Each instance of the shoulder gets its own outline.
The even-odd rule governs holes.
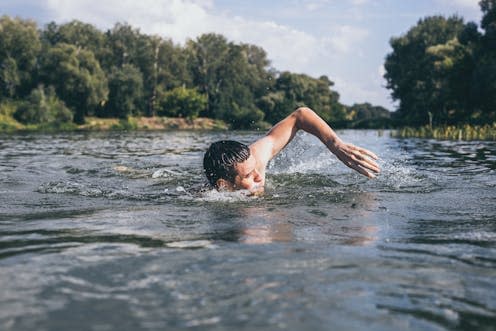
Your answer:
[[[257,168],[259,171],[264,170],[268,163],[272,157],[273,141],[272,137],[268,136],[264,136],[253,143],[249,146],[250,152],[255,158],[257,162]]]

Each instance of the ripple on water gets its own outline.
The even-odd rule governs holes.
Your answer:
[[[414,167],[405,165],[398,161],[394,161],[390,163],[385,163],[381,165],[382,170],[380,175],[374,180],[367,183],[367,187],[384,192],[409,193],[431,193],[442,189],[437,180],[436,176],[426,173],[422,173],[415,169]]]
[[[38,187],[36,191],[43,194],[70,194],[84,197],[97,198],[106,198],[120,200],[129,200],[150,201],[163,199],[168,195],[161,192],[156,192],[156,190],[149,192],[145,192],[143,193],[129,190],[125,188],[114,188],[107,186],[102,186],[95,184],[73,182],[71,181],[54,181],[50,182],[44,183]]]
[[[160,329],[165,325],[223,329],[235,328],[353,329],[391,330],[410,329],[483,329],[492,330],[496,316],[495,270],[494,173],[495,145],[454,142],[438,147],[431,141],[407,140],[402,143],[390,138],[345,131],[342,136],[383,156],[381,176],[369,181],[344,166],[318,142],[299,137],[272,163],[267,173],[266,193],[262,196],[197,189],[205,181],[201,166],[202,152],[210,141],[227,138],[252,141],[258,134],[169,132],[123,133],[92,135],[35,136],[28,139],[13,137],[11,143],[1,141],[0,166],[6,169],[0,199],[2,211],[0,242],[0,284],[4,284],[0,301],[0,328],[8,330],[79,328],[82,315],[88,328],[102,329],[115,324],[126,330],[143,328]],[[40,155],[40,150],[59,158]]]

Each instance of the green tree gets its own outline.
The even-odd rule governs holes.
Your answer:
[[[126,118],[130,115],[139,113],[140,106],[140,102],[142,102],[143,86],[143,80],[141,72],[134,65],[126,64],[120,68],[114,67],[109,77],[108,86],[109,90],[108,101],[105,106],[106,111],[104,115],[113,117]]]
[[[265,112],[267,121],[274,123],[282,119],[291,113],[296,108],[302,106],[306,106],[313,109],[326,121],[335,125],[343,122],[346,118],[346,110],[344,106],[339,103],[339,94],[331,89],[334,83],[326,76],[322,76],[316,79],[304,74],[296,74],[288,72],[282,72],[277,78],[272,92],[261,98],[259,105]]]
[[[222,36],[214,34],[206,34],[201,36],[195,41],[189,41],[187,45],[188,57],[193,85],[198,86],[200,93],[205,94],[207,98],[207,106],[202,115],[208,117],[223,119],[231,124],[233,128],[244,128],[256,126],[263,118],[264,114],[256,104],[257,98],[261,97],[267,75],[264,68],[268,63],[262,50],[250,45],[238,45],[229,42]]]
[[[1,89],[0,94],[11,98],[15,96],[16,92],[16,88],[20,85],[20,80],[19,73],[16,60],[9,56],[6,56],[3,60],[0,66],[0,83]]]
[[[141,35],[140,31],[127,24],[117,23],[112,29],[106,32],[105,43],[110,52],[104,61],[102,61],[102,67],[108,72],[110,72],[114,66],[121,67],[125,64],[131,64],[136,65],[136,54],[139,44],[138,42]]]
[[[492,33],[496,33],[496,0],[481,0],[479,3],[483,16],[481,22],[481,27],[486,31],[486,37],[494,37]]]
[[[425,18],[421,20],[403,36],[391,39],[390,43],[393,51],[387,55],[385,63],[387,86],[392,92],[393,100],[399,101],[399,108],[396,114],[405,124],[420,125],[428,123],[429,119],[429,113],[434,114],[435,120],[445,120],[448,112],[452,106],[448,102],[453,94],[447,82],[450,70],[458,59],[452,59],[464,52],[457,42],[456,38],[464,30],[465,26],[462,19],[458,17],[446,18],[439,16]]]
[[[84,116],[94,114],[96,108],[107,96],[108,90],[106,77],[94,55],[91,51],[77,48],[76,46],[62,43],[59,43],[48,50],[48,51],[42,59],[41,74],[44,82],[54,86],[58,96],[74,111],[74,121],[77,123],[84,123]]]
[[[104,48],[105,38],[104,33],[99,30],[94,26],[77,20],[74,20],[66,24],[58,25],[54,22],[48,23],[42,31],[41,36],[42,41],[52,46],[56,45],[58,43],[64,43],[73,45],[77,47],[92,51],[96,55],[100,54]]]
[[[220,89],[223,77],[220,75],[220,71],[225,63],[225,59],[229,50],[228,44],[226,38],[220,35],[214,34],[203,34],[194,41],[189,40],[186,46],[188,54],[188,63],[193,81],[193,85],[198,87],[200,93],[205,94],[207,98],[207,106],[205,110],[201,115],[207,117],[218,118],[219,107],[218,107],[221,91]]]
[[[379,106],[375,106],[367,102],[367,103],[354,104],[347,109],[348,114],[347,117],[348,121],[349,121],[347,126],[351,128],[385,128],[391,126],[391,112],[383,107]]]
[[[473,71],[473,47],[461,44],[456,37],[446,43],[426,48],[426,55],[430,56],[432,63],[432,80],[435,88],[431,93],[431,108],[430,112],[436,117],[438,123],[454,124],[462,121],[466,121],[470,115],[472,107],[470,95],[471,93],[470,79]]]
[[[236,45],[229,42],[224,66],[220,68],[219,73],[220,81],[219,88],[220,92],[217,97],[216,112],[216,117],[230,123],[233,128],[250,128],[255,127],[264,119],[264,113],[255,105],[256,97],[255,93],[258,87],[259,82],[253,69],[248,60],[247,47],[242,45]]]
[[[194,89],[190,89],[183,87],[178,87],[161,94],[159,104],[159,115],[165,116],[176,117],[196,118],[199,114],[207,105],[207,100],[206,96],[199,93]]]
[[[185,49],[175,44],[169,38],[161,41],[158,52],[157,73],[157,87],[159,86],[163,89],[170,90],[184,85],[188,87],[193,87],[187,61],[188,59],[188,55]]]
[[[116,24],[113,29],[107,32],[107,41],[106,46],[111,54],[105,61],[106,66],[111,65],[119,67],[128,64],[133,65],[140,70],[143,76],[143,99],[141,112],[148,116],[152,116],[156,114],[157,100],[157,90],[159,85],[167,89],[171,89],[189,83],[185,58],[183,51],[174,45],[171,40],[165,40],[158,36],[152,36],[141,34],[140,29],[135,29],[126,24]]]
[[[41,48],[41,44],[35,21],[25,20],[17,18],[13,19],[7,16],[1,16],[0,22],[0,96],[13,97],[22,97],[29,94],[36,81],[36,69],[37,61]]]
[[[479,41],[479,47],[476,56],[476,65],[474,71],[472,82],[473,87],[472,91],[476,109],[475,117],[480,117],[480,122],[492,122],[496,121],[496,29],[496,0],[483,0],[479,2],[483,16],[481,22],[481,26],[484,32]]]
[[[157,94],[159,86],[171,89],[184,85],[190,85],[184,53],[179,47],[175,46],[171,40],[165,40],[158,36],[142,36],[139,40],[138,51],[134,62],[140,69],[144,77],[144,95],[146,107],[145,115],[150,116],[156,115],[157,110]]]

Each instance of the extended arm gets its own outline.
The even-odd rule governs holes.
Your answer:
[[[250,149],[255,155],[258,161],[264,168],[271,159],[293,139],[297,131],[301,129],[319,138],[330,151],[338,157],[343,163],[361,174],[370,178],[374,178],[376,174],[380,172],[379,167],[375,161],[377,157],[375,154],[365,149],[343,142],[322,118],[309,108],[303,107],[298,109],[283,120],[278,123],[268,132],[266,136],[260,139],[251,145]]]

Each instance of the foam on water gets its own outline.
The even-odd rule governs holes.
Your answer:
[[[215,189],[211,189],[201,192],[199,196],[195,197],[195,200],[199,201],[214,202],[229,202],[227,203],[235,202],[248,201],[252,201],[258,197],[252,194],[246,190],[240,190],[231,192],[227,191],[218,191]]]
[[[169,178],[180,175],[178,173],[166,168],[162,168],[153,172],[152,176],[151,177],[155,179],[156,178]]]
[[[83,196],[92,197],[97,197],[104,196],[107,192],[100,188],[96,187],[89,187],[83,184],[75,182],[47,182],[39,186],[37,190],[40,193],[49,193],[64,194],[66,193],[71,194],[75,194]]]

